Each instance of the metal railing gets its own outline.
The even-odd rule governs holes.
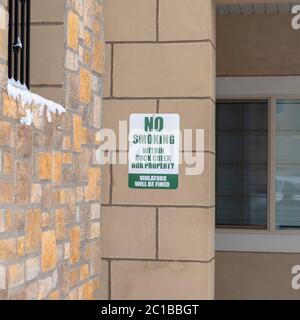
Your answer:
[[[30,0],[9,0],[9,23],[8,46],[8,77],[13,78],[17,81],[19,80],[22,84],[26,84],[29,89],[30,83],[30,34],[31,12],[31,5]]]

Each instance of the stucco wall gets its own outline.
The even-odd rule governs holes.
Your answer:
[[[291,25],[292,15],[286,14],[278,14],[274,15],[245,15],[217,16],[217,76],[287,76],[300,74],[300,65],[298,57],[300,53],[299,38],[299,32],[292,29]],[[216,299],[300,299],[300,293],[292,288],[291,282],[294,275],[291,274],[292,267],[300,263],[300,254],[276,253],[216,252]]]
[[[126,121],[131,113],[179,113],[181,121],[181,128],[206,128],[205,169],[202,175],[188,176],[184,173],[185,165],[181,165],[178,190],[136,190],[128,188],[128,165],[105,165],[103,171],[101,222],[103,269],[103,285],[107,287],[103,298],[114,299],[211,299],[214,295],[214,158],[215,40],[214,23],[215,9],[211,0],[193,0],[189,1],[173,0],[106,0],[104,4],[105,20],[106,56],[106,69],[104,87],[103,127],[117,129],[119,120]],[[118,155],[123,151],[118,147],[110,153]]]
[[[266,76],[271,75],[275,76],[292,75],[300,75],[300,62],[298,58],[300,52],[299,31],[292,29],[291,23],[293,15],[289,14],[249,15],[217,15],[217,76]]]
[[[252,253],[230,252],[216,252],[216,299],[300,299],[300,291],[292,289],[292,279],[295,275],[291,273],[293,265],[300,265],[300,254],[278,253]]]
[[[95,151],[99,144],[101,75],[103,67],[103,57],[102,2],[97,0],[84,1],[76,0],[66,2],[64,9],[64,30],[60,44],[56,43],[53,49],[63,53],[63,61],[65,62],[63,100],[67,113],[60,116],[52,116],[52,123],[47,122],[46,115],[39,117],[38,108],[33,105],[25,107],[32,110],[34,117],[32,126],[20,125],[20,118],[24,116],[24,108],[15,101],[9,99],[6,93],[7,14],[6,9],[7,2],[0,1],[0,29],[0,72],[1,76],[0,109],[0,299],[90,299],[99,298],[100,294],[100,167],[95,158]],[[52,65],[44,62],[39,77],[47,79],[48,69],[50,74]],[[39,38],[40,42],[47,42],[47,38]],[[38,34],[33,31],[32,38]],[[45,12],[40,10],[42,18]]]
[[[64,103],[64,97],[64,34],[65,4],[65,0],[55,0],[49,1],[31,0],[31,9],[32,11],[31,18],[31,88],[33,91],[59,103]]]

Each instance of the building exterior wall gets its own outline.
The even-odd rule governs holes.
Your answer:
[[[291,76],[300,74],[300,63],[298,57],[300,53],[300,45],[298,40],[299,32],[291,27],[292,15],[287,14],[247,15],[217,15],[217,76]]]
[[[103,299],[212,299],[214,294],[214,151],[215,65],[215,9],[213,1],[193,0],[189,1],[173,0],[106,0],[104,5],[106,50],[106,72],[104,82],[104,90],[103,127],[117,129],[119,120],[126,121],[131,113],[179,113],[181,121],[181,129],[206,128],[205,165],[204,173],[199,176],[188,176],[184,174],[185,165],[181,166],[178,190],[170,191],[128,189],[128,166],[119,164],[111,165],[107,164],[103,169],[101,222],[103,270]],[[128,152],[117,147],[116,150],[109,150],[112,156]]]
[[[31,20],[31,89],[35,92],[47,98],[55,101],[59,103],[64,103],[64,58],[65,52],[64,33],[65,27],[64,23],[65,15],[65,0],[57,0],[47,1],[31,0],[31,7],[32,11]],[[52,68],[48,68],[50,64]]]
[[[292,267],[299,264],[300,258],[300,254],[282,253],[257,253],[225,252],[216,252],[216,299],[300,299],[300,291],[292,289],[292,280],[295,275],[291,273]]]
[[[245,15],[217,16],[217,76],[289,76],[300,75],[300,65],[297,57],[300,52],[298,37],[300,32],[292,29],[291,25],[292,15],[288,14],[277,14],[273,15]],[[299,264],[300,254],[294,253],[242,252],[229,252],[216,252],[216,276],[215,281],[216,299],[300,299],[299,291],[292,288],[292,280],[295,275],[292,272],[292,267]],[[247,234],[252,233],[248,229]]]
[[[0,94],[0,288],[0,299],[95,299],[100,297],[100,183],[101,175],[99,163],[95,160],[95,152],[99,143],[101,99],[101,77],[103,66],[103,53],[102,2],[97,0],[81,1],[66,1],[64,8],[64,31],[62,35],[64,43],[55,43],[59,52],[63,52],[65,67],[63,74],[63,103],[67,112],[61,116],[53,115],[51,124],[47,121],[46,116],[40,118],[38,109],[35,105],[25,106],[33,111],[33,126],[20,125],[20,118],[26,114],[21,104],[8,98],[6,91],[7,76],[7,1],[0,0],[0,73],[1,77]],[[52,71],[44,68],[45,60],[39,74],[33,72],[33,79],[40,79],[35,84],[40,84],[47,80],[47,73]],[[49,11],[40,8],[40,17],[46,22]],[[43,34],[47,24],[31,36]],[[33,21],[35,21],[35,11],[33,11]],[[54,93],[54,98],[62,95]],[[47,42],[47,38],[39,40]]]

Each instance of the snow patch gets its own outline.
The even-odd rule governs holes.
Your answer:
[[[65,108],[59,104],[45,98],[28,90],[27,86],[20,83],[20,81],[16,81],[13,79],[9,79],[7,86],[7,92],[10,98],[18,101],[23,107],[32,105],[33,104],[39,108],[39,116],[42,117],[46,108],[48,122],[51,123],[51,114],[56,114],[57,111],[59,115],[66,113]],[[26,125],[31,126],[33,117],[31,110],[26,109],[26,116],[21,119],[21,123]]]
[[[21,117],[20,123],[24,125],[30,126],[32,125],[33,115],[31,111],[32,110],[26,109],[26,116],[22,118]]]

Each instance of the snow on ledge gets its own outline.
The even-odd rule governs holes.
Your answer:
[[[51,122],[51,113],[56,114],[57,111],[59,115],[66,112],[65,108],[61,105],[45,98],[28,90],[27,86],[20,83],[20,81],[16,81],[13,79],[9,79],[7,85],[7,92],[9,97],[19,102],[23,107],[27,106],[31,106],[33,104],[39,108],[39,116],[41,117],[43,116],[45,107],[47,108],[46,113],[47,111],[47,119],[50,124]],[[25,125],[30,126],[32,125],[33,117],[32,111],[26,108],[26,116],[21,119],[20,122]]]

